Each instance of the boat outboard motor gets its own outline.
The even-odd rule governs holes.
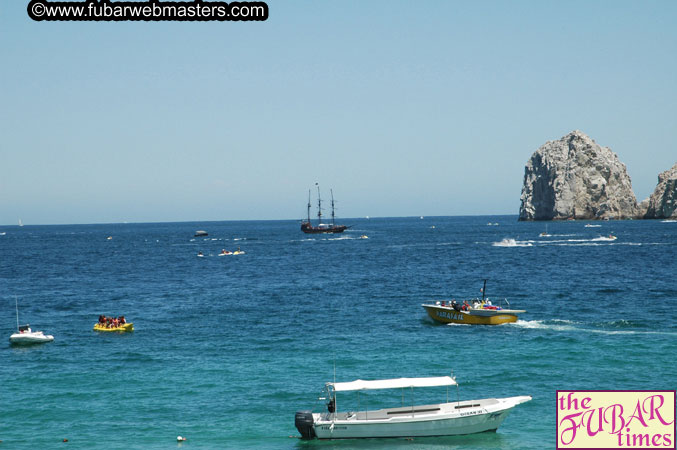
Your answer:
[[[304,410],[302,411],[297,411],[295,415],[295,425],[297,429],[301,434],[303,439],[312,439],[316,437],[313,427],[314,421],[312,413],[310,410]]]

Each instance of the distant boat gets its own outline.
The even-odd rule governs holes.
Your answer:
[[[318,220],[318,226],[313,226],[310,219],[310,211],[311,205],[310,194],[310,189],[309,194],[307,208],[307,220],[301,223],[301,231],[308,234],[329,233],[341,233],[350,227],[348,226],[335,224],[335,204],[333,196],[333,190],[330,190],[331,194],[331,205],[332,211],[331,215],[332,221],[331,225],[322,223],[322,214],[320,190],[318,185],[318,214],[317,212]]]
[[[93,331],[108,332],[129,332],[134,331],[133,323],[127,323],[116,326],[107,327],[105,324],[98,323],[93,326]]]
[[[194,237],[201,237],[208,236],[208,233],[206,231],[202,230],[199,230],[195,232]]]
[[[17,332],[11,335],[9,339],[11,344],[16,345],[29,345],[50,342],[54,340],[53,335],[46,335],[41,331],[33,331],[28,324],[19,327],[18,305],[18,301],[15,297],[15,299],[17,326]]]
[[[133,323],[127,322],[124,316],[117,317],[107,317],[104,315],[100,315],[98,322],[94,325],[93,329],[94,331],[109,332],[127,332],[134,331]]]
[[[24,226],[21,219],[19,219],[18,222],[18,226],[22,227]]]
[[[542,232],[538,235],[541,237],[551,237],[551,236],[548,232],[547,227],[547,223],[545,226],[545,232]]]

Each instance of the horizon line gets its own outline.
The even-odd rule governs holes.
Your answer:
[[[36,223],[17,225],[19,224],[0,224],[0,227],[17,228],[36,226],[61,226],[84,225],[122,225],[174,223],[206,223],[229,222],[254,222],[258,221],[279,222],[302,221],[306,218],[301,219],[232,219],[216,220],[212,219],[206,220],[153,221],[128,221],[114,222],[66,223]],[[341,218],[340,221],[357,220],[385,219],[402,218],[433,218],[456,217],[511,217],[509,216],[519,217],[519,214],[462,214],[458,215],[427,215],[385,216],[371,216],[351,217]]]

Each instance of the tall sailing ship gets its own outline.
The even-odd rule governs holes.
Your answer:
[[[335,202],[333,196],[333,190],[330,189],[331,197],[331,224],[322,223],[322,210],[319,184],[317,188],[318,192],[318,211],[317,215],[318,219],[318,226],[313,226],[310,219],[311,199],[309,189],[309,194],[307,208],[307,220],[301,223],[301,231],[308,234],[327,233],[343,233],[349,226],[335,224]]]

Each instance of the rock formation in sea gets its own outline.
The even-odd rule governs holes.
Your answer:
[[[653,193],[649,198],[646,212],[643,218],[650,219],[665,219],[670,218],[677,219],[677,163],[670,169],[665,171],[658,175],[658,184]]]
[[[526,164],[521,199],[519,220],[614,219],[638,218],[639,213],[637,203],[626,167],[608,147],[602,147],[581,131],[575,130],[558,140],[546,142],[534,153]]]

